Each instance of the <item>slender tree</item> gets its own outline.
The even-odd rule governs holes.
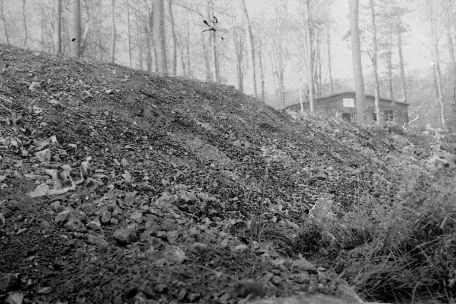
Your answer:
[[[367,111],[367,107],[365,99],[365,94],[363,74],[361,56],[361,47],[359,29],[359,0],[350,0],[350,14],[351,36],[351,43],[353,66],[354,79],[356,95],[356,101],[357,121],[360,123],[368,123]]]
[[[144,41],[142,38],[141,34],[142,22],[140,21],[138,16],[136,16],[137,22],[136,38],[138,51],[138,66],[140,70],[144,70],[144,60],[143,49]]]
[[[130,12],[130,4],[129,0],[127,0],[126,4],[127,18],[127,30],[128,48],[129,64],[130,69],[132,66],[132,50],[131,31]]]
[[[445,26],[447,41],[449,56],[450,61],[451,65],[452,87],[452,98],[453,102],[456,102],[456,60],[454,44],[452,36],[452,24],[454,24],[453,13],[453,0],[447,0],[446,5],[446,9],[447,13],[445,17]]]
[[[307,77],[307,81],[309,101],[309,109],[311,114],[314,114],[314,68],[317,66],[314,63],[315,58],[313,54],[312,33],[311,26],[312,28],[311,13],[311,0],[305,0],[304,19],[305,24],[306,58],[307,74],[306,72]]]
[[[403,47],[402,38],[403,28],[401,18],[401,14],[398,14],[396,18],[397,18],[396,23],[396,30],[397,42],[398,52],[399,62],[401,81],[401,85],[403,96],[404,101],[407,101],[408,98],[407,93],[407,87],[405,75],[405,67],[403,55]]]
[[[376,121],[377,125],[382,125],[382,114],[380,110],[380,86],[378,74],[378,48],[377,33],[376,16],[376,12],[374,0],[369,0],[369,4],[371,20],[372,34],[372,52],[371,57],[373,69],[374,84],[375,108]]]
[[[62,53],[62,43],[61,39],[62,35],[62,0],[54,0],[55,9],[54,18],[54,48],[54,52],[57,54]]]
[[[255,52],[254,37],[252,29],[251,22],[248,12],[246,2],[246,0],[242,0],[244,20],[246,29],[245,28],[249,50],[251,69],[253,86],[254,94],[257,98],[258,94],[256,75],[256,63]]]
[[[236,73],[238,85],[238,90],[242,93],[244,93],[244,71],[243,66],[244,48],[244,39],[245,41],[244,35],[241,34],[238,28],[237,28],[233,25],[232,33],[235,52],[236,64]]]
[[[28,30],[27,23],[26,4],[26,0],[22,0],[22,19],[24,35],[24,40],[23,44],[26,48],[28,41]]]
[[[434,77],[440,112],[441,127],[446,130],[445,110],[445,106],[443,94],[443,90],[441,72],[440,66],[439,47],[439,38],[437,33],[436,24],[436,20],[434,3],[430,0],[426,0],[426,5],[430,19],[431,38],[433,62],[432,61]]]
[[[172,50],[171,57],[172,57],[171,64],[171,74],[175,76],[176,76],[177,64],[177,37],[175,27],[175,23],[173,9],[173,5],[174,1],[172,0],[168,0],[168,9],[170,20],[170,25],[172,37],[172,43],[173,41],[171,52]]]
[[[211,26],[215,30],[210,30],[209,32],[211,49],[212,65],[214,71],[213,75],[214,75],[214,82],[220,82],[220,75],[219,58],[217,41],[216,37],[217,23],[214,19],[215,15],[214,10],[214,0],[206,0],[206,15],[207,21]]]
[[[79,58],[81,54],[81,4],[80,0],[72,0],[72,16],[71,21],[72,19],[71,26],[71,56],[75,58]]]
[[[392,25],[389,25],[388,30],[388,37],[387,44],[386,57],[385,55],[387,67],[388,83],[389,98],[392,100],[394,99],[393,82],[393,69],[392,56],[393,36],[393,29]]]
[[[326,32],[327,52],[327,56],[328,72],[330,84],[331,94],[334,94],[334,83],[332,71],[332,65],[331,46],[331,31],[330,24],[328,21],[326,24]]]
[[[212,80],[212,73],[210,59],[210,52],[208,48],[208,44],[210,44],[210,36],[206,36],[202,31],[201,36],[201,44],[203,48],[204,61],[205,65],[205,70],[206,82],[211,82]]]
[[[0,0],[0,17],[2,21],[3,25],[4,34],[6,43],[9,44],[10,44],[10,41],[8,27],[4,11],[4,0]]]
[[[164,4],[164,0],[154,0],[154,11],[153,9],[154,16],[154,24],[153,28],[154,36],[154,45],[156,45],[156,50],[157,54],[156,58],[157,60],[157,64],[158,74],[162,76],[166,75],[168,72],[167,60],[166,47],[166,40],[164,19],[165,11]]]
[[[115,0],[111,0],[111,46],[110,59],[111,63],[114,63],[115,61],[116,41],[117,39],[116,26],[116,19],[115,12],[116,2]]]
[[[263,63],[263,56],[262,45],[260,42],[258,51],[259,65],[260,71],[261,89],[261,98],[265,103],[265,79]]]
[[[185,51],[187,66],[187,76],[191,78],[193,76],[192,67],[191,57],[190,46],[190,27],[188,24],[186,28],[185,47]]]
[[[153,63],[152,54],[152,25],[151,26],[153,19],[152,15],[152,12],[148,12],[147,19],[144,23],[144,31],[146,46],[146,71],[149,73],[153,72],[152,71],[152,61]]]

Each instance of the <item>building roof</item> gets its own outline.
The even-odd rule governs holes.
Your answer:
[[[355,92],[349,91],[345,91],[347,92],[342,92],[327,96],[315,99],[315,101],[324,101],[328,99],[340,96],[349,95],[355,96]],[[392,100],[390,99],[384,98],[380,98],[381,101],[386,102],[393,102],[400,105],[409,106],[409,104],[405,102]],[[375,97],[371,95],[364,95],[368,98],[370,98],[374,99]],[[295,104],[287,107],[287,108],[290,107],[296,106],[296,104]],[[308,101],[306,101],[303,103],[308,103]]]

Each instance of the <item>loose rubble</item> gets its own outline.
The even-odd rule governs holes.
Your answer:
[[[387,134],[383,131],[314,118],[296,120],[238,92],[232,87],[166,77],[162,78],[116,66],[97,65],[20,50],[0,45],[1,62],[0,103],[18,115],[0,110],[0,188],[0,270],[0,299],[10,303],[30,302],[51,303],[236,303],[242,300],[254,303],[279,303],[276,297],[298,294],[312,294],[322,302],[339,296],[343,284],[325,259],[313,259],[298,242],[298,233],[310,217],[331,210],[324,206],[334,204],[348,211],[361,192],[375,203],[397,199],[403,169],[425,173],[423,163],[432,170],[441,166],[454,166],[455,158],[441,146],[435,154],[399,133]],[[339,297],[341,303],[356,303],[355,299],[345,301]],[[299,303],[289,297],[286,303]]]

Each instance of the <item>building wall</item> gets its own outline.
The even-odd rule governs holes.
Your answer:
[[[315,100],[314,106],[315,114],[317,115],[331,117],[339,119],[350,117],[352,121],[356,119],[356,107],[345,107],[343,100],[346,99],[353,99],[356,106],[356,100],[355,93],[351,92],[347,92]],[[389,124],[401,125],[408,122],[408,105],[391,101],[386,99],[380,99],[380,108],[384,117],[390,115],[385,115],[385,111],[391,115],[392,113],[393,120],[386,123]],[[374,118],[375,102],[374,97],[370,96],[366,96],[366,100],[368,104],[369,118],[370,121],[373,125],[375,122]],[[300,104],[296,104],[287,108],[290,110],[300,112]],[[304,103],[304,111],[308,113],[309,111],[309,103]]]

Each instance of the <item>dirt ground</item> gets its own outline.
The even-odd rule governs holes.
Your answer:
[[[361,198],[384,204],[397,199],[405,167],[420,173],[421,161],[431,154],[420,138],[406,135],[400,128],[388,132],[315,118],[293,119],[288,115],[274,110],[255,99],[238,93],[233,87],[171,77],[161,78],[113,65],[72,60],[0,45],[0,302],[17,303],[234,303],[272,296],[288,296],[301,292],[307,294],[346,295],[346,284],[336,272],[333,263],[339,253],[331,248],[314,251],[299,236],[300,229],[306,225],[313,206],[321,202],[332,202],[348,213]]]

